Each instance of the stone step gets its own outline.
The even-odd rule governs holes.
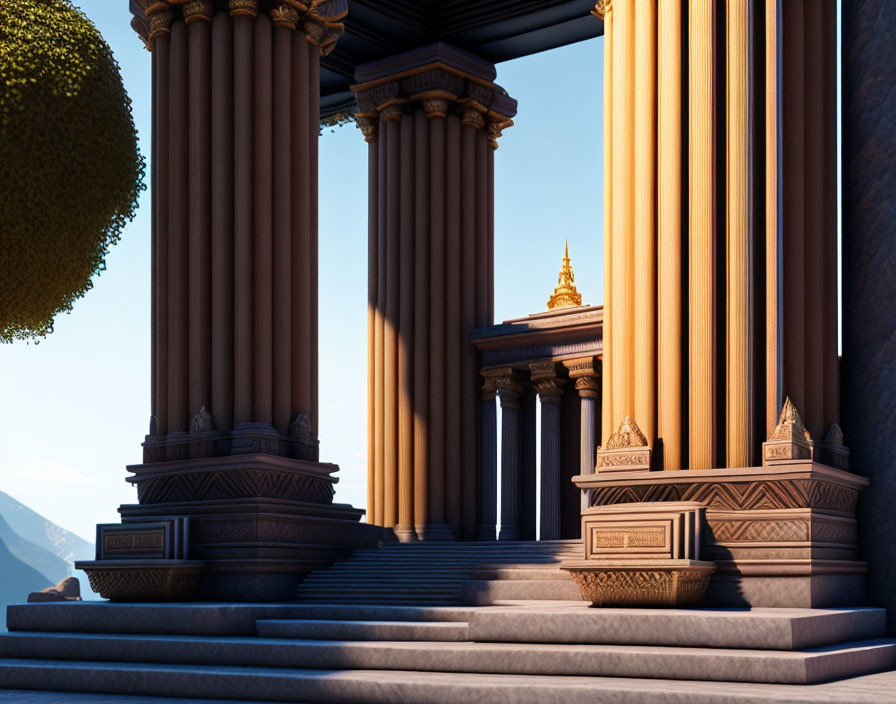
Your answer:
[[[57,634],[19,634],[0,637],[0,652],[6,658],[23,661],[68,661],[170,664],[202,666],[293,668],[319,670],[370,670],[423,671],[451,673],[650,678],[713,681],[810,684],[891,669],[896,665],[896,641],[884,639],[843,644],[833,647],[787,652],[780,651],[604,645],[523,644],[399,641],[366,642],[339,640],[283,640],[279,638],[204,638],[177,636],[122,636]]]
[[[550,578],[548,579],[527,579],[472,580],[464,582],[462,596],[462,603],[474,605],[490,605],[499,601],[514,600],[581,600],[581,593],[576,583],[570,579],[565,580]]]
[[[411,671],[359,670],[346,671],[220,666],[5,660],[0,662],[0,688],[60,690],[112,694],[239,699],[255,701],[284,701],[389,704],[400,701],[421,704],[446,704],[457,702],[536,704],[559,701],[569,704],[617,704],[685,702],[692,704],[712,704],[735,701],[741,704],[757,704],[775,701],[859,701],[836,695],[848,688],[821,684],[806,692],[803,687],[723,682],[695,682],[637,678],[453,673]],[[879,696],[861,698],[865,702],[893,701]]]
[[[475,609],[470,607],[448,606],[353,605],[342,603],[325,602],[313,604],[303,603],[290,606],[291,618],[311,620],[347,620],[419,622],[439,622],[443,621],[466,622]]]
[[[257,625],[258,635],[262,637],[333,641],[413,641],[454,642],[467,640],[468,624],[463,622],[370,621],[352,620],[258,620]]]
[[[514,566],[512,567],[489,567],[477,568],[470,573],[470,579],[477,580],[543,580],[574,581],[570,573],[557,567],[531,566]]]

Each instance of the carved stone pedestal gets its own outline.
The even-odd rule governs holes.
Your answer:
[[[652,472],[604,473],[574,477],[575,484],[587,492],[590,507],[626,506],[643,502],[696,502],[706,508],[706,528],[701,539],[701,557],[714,561],[718,567],[707,590],[706,603],[725,606],[816,607],[859,605],[864,601],[864,579],[868,564],[857,560],[856,504],[860,492],[869,482],[863,477],[806,460],[788,460],[767,467]]]
[[[384,529],[359,522],[364,512],[347,505],[332,503],[335,465],[256,453],[232,456],[137,465],[128,468],[134,475],[127,480],[137,485],[139,504],[120,506],[123,528],[145,533],[169,521],[178,526],[178,557],[204,563],[204,571],[190,599],[249,601],[295,600],[300,580],[311,570],[325,565],[359,547],[370,547],[390,538]],[[114,558],[127,556],[101,553],[103,542],[98,542],[98,561],[90,564],[92,570],[105,575],[120,562]],[[142,563],[150,575],[165,561],[145,554]]]

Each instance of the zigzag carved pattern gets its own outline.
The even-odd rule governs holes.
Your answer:
[[[854,512],[858,494],[855,489],[830,483],[811,480],[782,480],[749,482],[674,484],[600,487],[590,490],[590,506],[601,506],[648,501],[699,501],[710,509],[721,510],[746,510],[796,508],[825,508]]]
[[[263,497],[297,499],[317,503],[331,503],[335,492],[331,480],[306,475],[267,469],[241,469],[232,471],[220,470],[189,474],[181,474],[143,479],[137,483],[138,499],[141,504],[219,499]]]
[[[710,521],[710,527],[715,542],[732,542],[741,541],[745,542],[760,541],[782,542],[791,541],[809,541],[809,524],[807,520],[783,520],[779,521],[757,520],[744,520],[742,521],[724,521],[716,522]]]

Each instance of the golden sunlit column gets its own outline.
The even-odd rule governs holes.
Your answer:
[[[614,30],[612,6],[610,0],[600,0],[592,14],[603,20],[604,30],[603,124],[603,170],[604,176],[603,191],[603,240],[604,261],[603,354],[602,361],[605,378],[612,378],[612,350],[613,328],[612,321],[613,265],[613,230],[612,226],[613,198],[613,65],[613,42]],[[601,393],[601,442],[605,443],[613,431],[613,383],[605,383]]]
[[[715,291],[716,245],[715,123],[716,115],[715,0],[695,0],[689,4],[689,301],[689,467],[693,469],[708,469],[716,466],[716,431],[715,424],[717,372],[716,355],[716,298]]]
[[[620,419],[634,412],[634,371],[633,354],[635,342],[634,327],[634,240],[632,236],[634,230],[633,191],[634,182],[635,60],[635,0],[613,0],[613,62],[612,99],[613,159],[611,179],[613,183],[612,200],[612,294],[611,299],[612,309],[610,325],[613,329],[611,344],[620,353],[612,358],[613,366],[609,383],[613,385],[613,404],[611,424],[614,428]]]
[[[682,431],[682,415],[684,411],[682,396],[682,181],[682,13],[681,0],[659,0],[658,9],[658,106],[657,185],[657,232],[658,318],[657,436],[663,439],[663,469],[681,469],[683,462]]]
[[[656,5],[652,2],[638,2],[635,7],[635,16],[634,177],[634,243],[633,262],[634,394],[634,415],[642,430],[652,442],[656,429],[656,144]]]
[[[370,195],[370,229],[376,232],[376,247],[371,243],[370,293],[371,311],[369,405],[374,420],[369,424],[368,484],[372,497],[370,522],[392,528],[400,540],[476,539],[483,487],[477,448],[480,424],[479,359],[469,340],[474,328],[491,324],[491,173],[492,155],[502,128],[510,125],[517,104],[493,83],[495,67],[445,45],[412,51],[385,67],[380,63],[358,66],[356,92],[360,126],[366,138],[380,143],[369,177],[377,182]]]
[[[753,244],[753,181],[752,14],[752,0],[731,0],[727,6],[727,52],[726,139],[727,143],[726,204],[726,382],[725,386],[726,416],[726,467],[751,466],[753,441]]]

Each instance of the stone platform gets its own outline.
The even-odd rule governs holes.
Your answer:
[[[454,702],[633,701],[699,701],[820,701],[806,696],[811,685],[896,667],[896,641],[885,639],[885,611],[878,609],[595,609],[582,602],[513,602],[487,607],[380,606],[308,604],[33,604],[8,607],[10,633],[0,637],[0,688],[91,692],[264,701],[343,702]],[[744,697],[731,698],[733,682]]]

